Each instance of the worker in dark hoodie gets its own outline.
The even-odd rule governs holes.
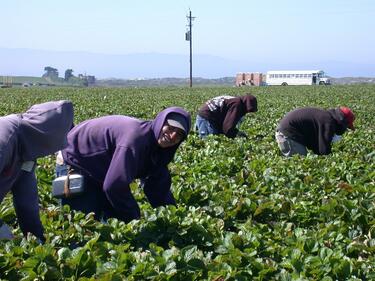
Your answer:
[[[109,218],[116,218],[125,222],[140,218],[140,209],[130,189],[130,184],[136,179],[140,179],[145,194],[152,207],[177,204],[170,189],[171,185],[171,177],[167,166],[172,160],[177,149],[186,138],[191,126],[191,119],[189,113],[178,107],[170,107],[160,112],[153,121],[145,121],[126,116],[118,115],[106,116],[85,121],[74,127],[68,134],[68,145],[58,158],[56,168],[57,176],[66,175],[69,168],[84,176],[85,185],[83,192],[74,196],[67,194],[62,200],[62,204],[67,204],[73,209],[86,213],[93,212],[96,219],[105,221]]]
[[[248,94],[247,95],[238,97],[228,96],[219,96],[209,100],[199,109],[196,121],[196,129],[198,132],[200,138],[204,138],[211,134],[223,134],[230,138],[234,138],[237,136],[247,136],[242,132],[240,132],[238,128],[245,114],[257,111],[257,100],[255,96]]]
[[[40,241],[44,241],[43,232],[43,228],[40,220],[39,211],[37,183],[35,173],[35,167],[37,158],[43,157],[53,153],[63,148],[66,143],[66,137],[73,124],[73,107],[71,102],[67,101],[55,101],[34,105],[23,114],[13,114],[6,116],[0,118],[0,203],[8,192],[12,192],[14,205],[19,225],[24,235],[31,233],[37,237]],[[11,239],[13,235],[9,227],[0,220],[0,239]]]
[[[296,109],[286,114],[281,120],[276,131],[275,137],[282,154],[287,157],[293,156],[294,154],[307,155],[307,149],[311,150],[318,155],[327,155],[331,153],[331,143],[340,139],[342,134],[349,128],[354,131],[354,124],[355,116],[349,107],[341,107],[326,110],[312,107],[305,107]]]

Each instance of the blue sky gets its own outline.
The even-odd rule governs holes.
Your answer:
[[[193,53],[217,56],[222,58],[261,63],[311,62],[315,64],[328,61],[370,64],[375,64],[375,38],[373,29],[375,25],[375,0],[326,0],[306,1],[302,0],[266,1],[238,0],[232,1],[194,0],[161,0],[157,1],[133,0],[109,0],[105,1],[87,0],[44,1],[40,0],[13,0],[1,2],[0,31],[0,48],[20,48],[62,51],[81,51],[108,54],[156,53],[171,54],[189,54],[189,45],[184,36],[187,29],[187,15],[190,8],[196,18],[193,23]]]

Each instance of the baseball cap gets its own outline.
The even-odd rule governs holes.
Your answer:
[[[184,131],[185,135],[187,134],[188,129],[188,125],[186,119],[181,114],[175,113],[170,113],[167,117],[166,122],[167,120],[168,125],[178,128]]]
[[[355,115],[354,114],[351,110],[350,108],[346,107],[340,107],[340,111],[344,114],[344,117],[346,120],[349,128],[353,130],[355,129],[353,123],[355,119]]]

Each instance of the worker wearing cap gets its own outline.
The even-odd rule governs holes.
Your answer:
[[[186,138],[190,130],[191,120],[189,113],[178,107],[170,107],[160,112],[153,121],[145,121],[126,116],[118,115],[106,116],[85,121],[74,127],[68,134],[68,144],[61,154],[61,158],[56,167],[57,176],[67,174],[67,166],[83,175],[85,183],[84,192],[78,195],[61,199],[63,204],[69,205],[72,209],[81,211],[85,213],[94,212],[97,220],[105,220],[109,218],[117,218],[126,222],[140,217],[140,209],[130,189],[130,184],[136,179],[140,179],[145,194],[152,207],[156,207],[171,204],[175,204],[175,200],[170,190],[171,178],[167,165],[171,162],[178,147]]]
[[[312,107],[305,107],[296,109],[286,114],[280,121],[275,134],[276,140],[283,155],[288,157],[295,154],[306,155],[308,149],[312,150],[315,154],[322,155],[326,155],[331,153],[331,146],[332,142],[339,138],[349,127],[352,131],[354,128],[353,121],[354,123],[355,116],[351,110],[347,107],[339,107],[335,109],[330,109],[326,110]]]

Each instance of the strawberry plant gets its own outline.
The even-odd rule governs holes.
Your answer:
[[[94,88],[80,89],[56,88],[0,89],[0,115],[24,111],[32,104],[49,100],[68,99],[73,100],[75,111],[75,123],[91,118],[111,114],[122,114],[150,120],[160,111],[169,106],[182,106],[191,113],[194,121],[199,106],[209,98],[223,94],[240,95],[250,91],[258,98],[259,111],[246,116],[241,128],[249,138],[228,139],[223,136],[209,136],[204,142],[192,131],[186,142],[181,146],[169,167],[172,175],[172,188],[178,205],[152,209],[136,181],[131,187],[135,197],[140,204],[142,217],[127,224],[112,218],[106,224],[94,220],[93,215],[72,211],[51,196],[51,182],[54,177],[54,156],[49,156],[38,160],[37,172],[42,222],[45,229],[46,243],[42,245],[31,235],[25,237],[21,234],[13,208],[11,194],[7,195],[0,205],[0,218],[12,227],[16,239],[9,241],[0,241],[0,279],[5,280],[315,280],[375,280],[375,246],[375,86],[370,85],[320,87],[306,86],[298,87],[208,88]],[[342,141],[334,144],[332,154],[327,156],[309,154],[305,157],[282,158],[274,138],[274,131],[280,118],[287,112],[297,107],[306,106],[333,108],[341,105],[350,106],[356,114],[355,129],[344,134]]]

